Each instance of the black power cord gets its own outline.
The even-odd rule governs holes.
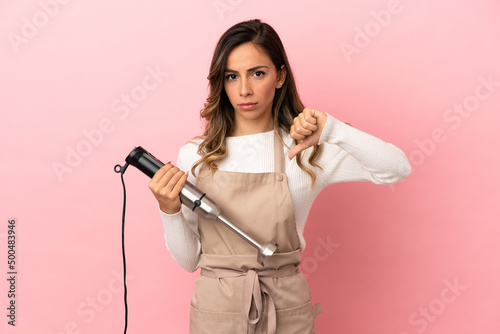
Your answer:
[[[128,310],[127,295],[126,272],[126,267],[125,244],[125,223],[126,201],[126,190],[123,175],[128,165],[126,162],[124,166],[116,165],[114,168],[115,172],[121,174],[121,180],[123,187],[123,199],[122,222],[122,240],[121,238],[122,246],[123,272],[124,296],[125,317],[124,332],[122,333],[126,334],[128,325]]]

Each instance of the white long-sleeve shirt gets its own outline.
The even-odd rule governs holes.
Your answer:
[[[318,178],[311,190],[311,177],[299,168],[295,158],[288,160],[289,148],[283,146],[285,161],[285,171],[294,208],[296,224],[302,251],[306,245],[303,235],[305,224],[311,207],[316,197],[324,187],[333,183],[353,181],[370,181],[377,184],[389,184],[405,178],[411,171],[411,165],[403,152],[393,145],[348,125],[329,115],[319,141],[322,147],[322,151],[316,163],[324,170],[313,168]],[[226,138],[227,156],[218,163],[218,170],[249,173],[265,173],[274,171],[274,132],[270,131],[256,134]],[[160,211],[165,233],[166,246],[176,262],[191,273],[197,269],[201,251],[201,246],[198,228],[198,216],[183,205],[179,212],[171,215]],[[197,152],[199,142],[189,142],[181,148],[176,165],[182,170],[190,171],[193,164],[201,158]],[[282,131],[284,141],[290,148],[294,146],[293,140],[290,135]],[[303,164],[311,168],[307,161],[312,149],[312,147],[303,152]],[[196,178],[190,174],[188,180],[196,186]]]

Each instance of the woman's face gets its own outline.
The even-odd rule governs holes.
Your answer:
[[[236,126],[235,132],[241,132],[237,135],[245,134],[238,130],[247,129],[242,132],[249,132],[272,130],[272,105],[276,89],[281,87],[280,81],[281,77],[277,72],[275,67],[268,55],[258,49],[251,43],[245,43],[233,49],[228,55],[225,70],[224,87],[227,95],[234,109]]]

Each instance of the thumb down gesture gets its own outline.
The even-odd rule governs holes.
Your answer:
[[[306,107],[294,120],[293,124],[290,129],[290,134],[291,138],[300,141],[300,142],[291,149],[288,154],[289,159],[291,159],[300,152],[314,145],[318,144],[322,131],[326,123],[328,117],[326,113]]]

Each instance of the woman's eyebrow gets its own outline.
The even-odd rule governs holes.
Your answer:
[[[261,66],[256,66],[251,68],[246,71],[249,72],[262,68],[267,68],[267,69],[270,67],[263,65],[259,65]],[[238,73],[238,71],[226,68],[225,71],[225,72]]]

